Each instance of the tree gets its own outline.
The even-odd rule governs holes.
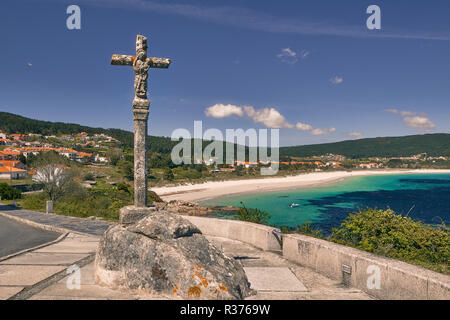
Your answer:
[[[114,166],[121,160],[122,156],[122,150],[119,148],[111,148],[106,152],[106,156],[108,159],[110,164]]]
[[[35,181],[44,185],[44,191],[53,202],[65,194],[70,193],[71,185],[73,185],[73,173],[67,165],[71,162],[65,157],[60,155],[55,152],[46,152],[38,155],[34,163],[37,169],[37,173],[33,178]]]
[[[23,154],[22,152],[19,156],[18,160],[25,165],[27,164],[27,159]]]
[[[54,201],[64,195],[67,188],[72,181],[72,176],[69,171],[60,165],[56,164],[48,164],[44,166],[37,169],[37,173],[33,178],[35,181],[44,185],[44,192],[49,196],[50,200]]]

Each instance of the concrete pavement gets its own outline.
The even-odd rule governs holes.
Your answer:
[[[26,249],[55,240],[61,235],[55,232],[45,230],[37,228],[0,216],[0,258]]]
[[[63,300],[92,299],[96,300],[113,299],[162,299],[162,296],[140,296],[130,293],[112,290],[95,284],[94,279],[94,264],[95,252],[100,238],[98,233],[112,223],[93,221],[85,219],[44,214],[22,210],[10,210],[2,212],[0,207],[0,215],[7,215],[24,222],[28,221],[33,224],[40,223],[43,228],[60,228],[59,230],[68,232],[65,237],[47,246],[35,249],[15,256],[0,262],[0,299]],[[308,268],[302,267],[283,258],[281,252],[261,250],[249,244],[227,238],[212,236],[206,236],[212,243],[223,250],[225,254],[241,262],[246,272],[252,287],[257,291],[257,295],[248,298],[249,300],[260,299],[300,300],[311,299],[371,299],[371,297],[359,290],[342,286],[338,281],[332,280],[315,272]],[[80,286],[76,285],[79,274]],[[78,230],[84,230],[89,232],[82,233]],[[62,230],[61,226],[67,227]]]

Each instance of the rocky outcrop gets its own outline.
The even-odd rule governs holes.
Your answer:
[[[204,237],[196,226],[180,216],[166,211],[157,211],[130,225],[117,225],[108,229],[100,242],[95,261],[95,278],[97,283],[116,289],[123,289],[140,294],[156,295],[168,298],[195,299],[242,299],[252,294],[247,278],[241,264],[233,259],[227,257]]]
[[[195,203],[181,200],[172,200],[168,202],[155,202],[154,204],[157,210],[163,210],[168,212],[182,215],[193,216],[206,216],[211,213],[214,212],[214,208],[206,207],[201,206]]]

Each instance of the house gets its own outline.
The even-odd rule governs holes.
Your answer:
[[[92,161],[96,158],[94,158],[92,153],[90,153],[78,152],[77,155],[77,159],[75,159],[79,162],[86,161]]]
[[[17,168],[10,166],[1,166],[0,169],[0,179],[23,179],[26,177],[27,173],[27,171],[19,168]]]
[[[17,160],[20,155],[20,152],[9,148],[0,151],[0,161],[13,160]]]
[[[14,139],[12,140],[19,141],[23,140],[27,138],[27,135],[23,134],[13,134],[10,136]]]
[[[4,138],[0,139],[0,145],[12,146],[12,141],[9,139]]]
[[[340,162],[336,161],[330,161],[326,163],[326,166],[330,167],[337,168],[341,167],[342,165]]]
[[[108,161],[107,157],[103,157],[98,155],[96,155],[94,159],[96,161],[94,162],[108,163]]]
[[[8,166],[17,168],[25,170],[27,169],[25,165],[19,161],[17,160],[0,160],[0,167],[4,166]]]
[[[379,168],[379,164],[377,163],[363,163],[359,165],[359,167],[364,169]]]
[[[239,161],[235,161],[235,165],[238,166],[244,166],[246,168],[254,167],[258,165],[258,163],[256,162],[247,162]]]
[[[66,157],[72,160],[76,161],[78,156],[78,155],[77,151],[70,149],[69,149],[58,148],[54,150],[61,155]]]

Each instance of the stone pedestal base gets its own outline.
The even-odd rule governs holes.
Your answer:
[[[141,210],[128,210],[136,214],[152,212],[136,223],[127,225],[115,225],[107,230],[100,241],[95,260],[95,283],[117,290],[123,290],[141,295],[169,299],[217,299],[221,300],[236,299],[243,299],[254,294],[241,263],[224,255],[218,248],[208,242],[195,225],[179,215],[163,211]]]
[[[124,225],[128,225],[132,224],[153,213],[157,211],[156,207],[152,206],[148,207],[143,207],[127,206],[120,209],[119,219],[120,223]]]

